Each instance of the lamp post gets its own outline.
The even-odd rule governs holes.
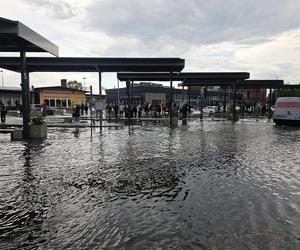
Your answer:
[[[83,79],[84,89],[85,91],[85,81],[86,77],[81,78]]]
[[[118,79],[117,89],[118,87],[117,92],[117,96],[118,108],[120,105],[120,99],[119,86],[119,81]],[[119,112],[119,109],[118,110]]]
[[[4,85],[4,79],[3,74],[3,70],[0,71],[2,74],[2,88]]]

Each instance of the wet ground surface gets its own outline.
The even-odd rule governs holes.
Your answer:
[[[49,129],[48,139],[41,143],[11,142],[8,134],[0,134],[0,249],[299,249],[300,241],[300,129],[276,126],[265,122],[246,121],[233,125],[228,122],[205,121],[201,127],[198,120],[172,130],[160,125],[135,126],[130,135],[127,129],[104,129],[101,137],[97,129],[91,140],[89,129],[81,129],[77,135],[72,129]]]

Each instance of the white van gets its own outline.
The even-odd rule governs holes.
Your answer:
[[[300,97],[278,97],[276,101],[275,108],[273,116],[273,121],[277,124],[295,125],[299,126],[300,124]]]

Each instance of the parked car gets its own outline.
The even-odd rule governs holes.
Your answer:
[[[203,108],[203,113],[206,113],[204,114],[208,113],[208,114],[217,112],[218,110],[218,106],[208,106]]]
[[[36,104],[31,104],[30,107],[31,110],[40,110],[40,111],[44,113],[42,114],[49,115],[53,115],[55,110],[55,109],[52,108],[46,105]]]

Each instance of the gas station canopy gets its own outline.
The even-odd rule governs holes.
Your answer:
[[[199,81],[227,81],[229,82],[247,79],[251,76],[248,72],[182,72],[177,74],[172,74],[172,81],[177,81],[196,80]],[[128,80],[133,81],[170,81],[170,73],[118,73],[117,77],[120,81],[124,81]]]
[[[54,56],[58,56],[58,47],[45,38],[22,23],[18,21],[14,21],[0,17],[0,52],[18,52],[22,51],[29,52],[48,52]]]
[[[184,68],[185,60],[180,58],[107,58],[85,57],[27,57],[26,65],[29,72],[118,72],[122,71],[133,72],[154,72],[152,71],[161,72],[180,72]],[[19,58],[15,57],[0,57],[0,67],[9,70],[20,72],[20,65]]]

